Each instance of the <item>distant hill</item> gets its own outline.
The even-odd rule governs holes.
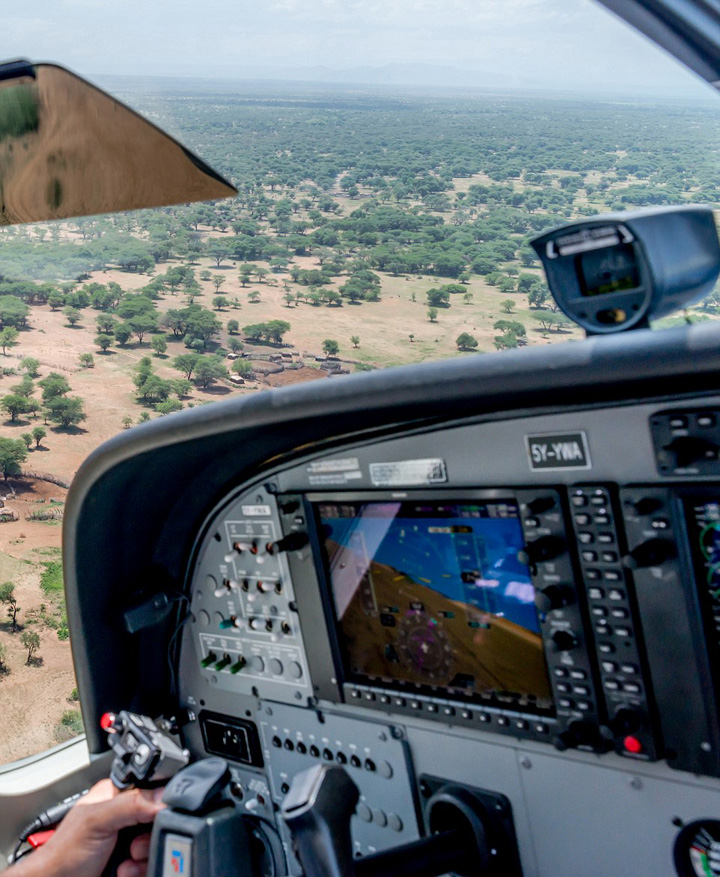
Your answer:
[[[221,90],[233,88],[240,82],[259,82],[308,83],[322,87],[355,85],[445,89],[449,88],[503,90],[552,89],[554,84],[499,71],[462,69],[447,65],[437,65],[425,63],[392,63],[387,65],[338,68],[319,65],[304,67],[259,67],[247,65],[237,66],[211,78],[167,77],[142,77],[97,75],[92,78],[105,88],[142,87],[195,90],[210,85]]]

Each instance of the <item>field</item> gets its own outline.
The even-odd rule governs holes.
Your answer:
[[[0,512],[18,519],[0,524],[0,581],[15,585],[0,610],[0,763],[40,750],[78,731],[78,716],[57,566],[65,488],[30,472],[68,484],[86,455],[113,435],[151,417],[304,380],[328,380],[330,375],[459,356],[499,354],[506,348],[571,341],[582,334],[556,310],[528,240],[547,227],[596,212],[662,203],[720,203],[720,126],[708,108],[469,95],[426,98],[355,91],[324,95],[277,88],[257,93],[239,86],[237,95],[131,93],[123,96],[157,122],[182,132],[184,141],[235,183],[241,194],[231,201],[5,230],[0,233],[0,467]],[[720,297],[716,291],[688,316],[692,319],[715,319]],[[40,643],[28,660],[26,632],[40,634]],[[9,620],[17,605],[17,631]]]

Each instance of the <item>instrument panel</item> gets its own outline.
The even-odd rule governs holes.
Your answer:
[[[424,835],[423,800],[434,779],[463,782],[507,809],[498,847],[519,851],[503,859],[501,873],[576,874],[568,850],[596,852],[583,874],[621,873],[630,858],[634,875],[673,875],[671,849],[681,823],[715,814],[719,797],[720,501],[719,400],[699,406],[645,404],[455,425],[343,448],[342,454],[316,455],[233,490],[207,518],[188,580],[191,612],[183,630],[179,665],[180,701],[189,719],[183,733],[194,755],[218,754],[230,759],[245,805],[264,825],[290,874],[300,872],[277,810],[294,774],[316,760],[342,764],[358,783],[362,795],[351,826],[357,856],[388,849]],[[552,811],[567,833],[563,857],[547,843],[547,794],[552,794]],[[641,824],[664,841],[650,853],[643,846]]]

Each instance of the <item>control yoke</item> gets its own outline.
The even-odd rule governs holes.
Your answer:
[[[427,838],[384,852],[354,860],[350,826],[350,820],[359,799],[358,787],[342,767],[321,764],[297,774],[282,805],[283,817],[294,838],[295,849],[306,877],[419,877],[433,877],[452,872],[462,877],[489,874],[490,858],[481,808],[472,796],[461,789],[444,788],[428,801],[429,828],[435,832]]]

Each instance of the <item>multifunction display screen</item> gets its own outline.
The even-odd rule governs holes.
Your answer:
[[[612,247],[586,252],[576,257],[581,291],[582,295],[588,297],[635,289],[640,285],[640,279],[636,255],[632,244],[619,244]]]
[[[435,695],[551,709],[552,699],[530,572],[521,555],[524,540],[514,500],[478,502],[337,502],[316,504],[316,513],[327,557],[339,641],[347,681],[413,690],[430,689]]]
[[[720,622],[720,499],[709,501],[700,499],[687,501],[686,506],[688,514],[689,534],[698,587],[698,596],[703,613],[708,644],[714,654],[714,661],[720,660],[720,632],[718,626]]]

